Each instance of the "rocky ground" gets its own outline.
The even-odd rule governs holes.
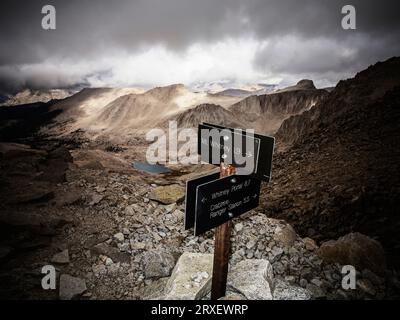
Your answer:
[[[112,151],[80,149],[70,150],[55,142],[40,150],[17,144],[1,144],[1,151],[0,260],[1,298],[43,299],[119,299],[180,298],[172,289],[177,282],[191,294],[191,298],[208,299],[207,287],[211,276],[210,266],[213,249],[213,231],[194,238],[192,230],[183,231],[185,181],[207,167],[182,168],[166,175],[151,175],[131,169],[129,154],[135,152],[118,148]],[[268,218],[261,207],[234,220],[228,298],[247,299],[374,299],[391,298],[399,283],[395,273],[384,269],[385,259],[382,247],[376,241],[356,233],[346,238],[320,245],[310,238],[301,238],[290,225],[283,221]],[[186,270],[185,259],[178,260],[184,253],[198,253],[205,266],[203,270],[187,270],[191,274],[183,279],[175,277],[179,269]],[[49,264],[57,267],[57,290],[43,290],[41,286],[41,267]],[[342,290],[341,264],[353,264],[357,270],[357,288],[353,290]],[[253,270],[265,284],[260,290],[248,290],[246,271]]]
[[[265,187],[264,207],[266,216],[287,220],[303,236],[310,236],[319,243],[356,231],[363,233],[380,242],[384,247],[389,268],[398,270],[400,265],[399,209],[400,199],[400,150],[397,142],[400,138],[400,76],[400,58],[394,58],[370,67],[350,79],[340,82],[327,98],[310,110],[286,120],[276,134],[279,150],[274,156],[273,182]]]
[[[0,112],[0,140],[18,143],[0,143],[0,296],[4,298],[47,299],[172,299],[183,298],[209,299],[213,243],[213,231],[194,238],[192,230],[183,231],[185,181],[210,170],[212,166],[171,167],[171,172],[163,175],[151,175],[133,169],[132,161],[144,161],[147,146],[142,135],[117,134],[124,142],[112,143],[107,132],[97,136],[83,128],[71,131],[77,123],[67,115],[79,115],[82,98],[95,96],[96,90],[85,90],[72,99],[64,101],[61,108],[53,108],[51,103],[2,108]],[[271,183],[263,184],[259,207],[235,220],[231,238],[232,250],[228,280],[228,299],[400,299],[399,267],[400,263],[399,216],[400,190],[399,169],[400,157],[399,148],[400,58],[393,58],[362,71],[353,78],[341,82],[315,106],[285,120],[275,135],[277,142]],[[42,266],[50,264],[57,268],[57,290],[42,290]],[[342,287],[343,265],[353,265],[356,271],[356,289],[347,290]],[[186,120],[194,119],[193,126],[203,121],[212,105],[207,105],[197,118],[190,111]],[[268,102],[260,110],[257,96],[254,110],[270,111]],[[125,100],[133,120],[137,117],[135,109]],[[167,92],[184,88],[173,86],[166,88]],[[96,101],[88,109],[98,106]],[[42,135],[53,131],[58,134]],[[244,112],[249,112],[245,103]]]

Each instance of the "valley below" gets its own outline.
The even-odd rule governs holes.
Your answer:
[[[368,68],[351,79],[341,81],[332,92],[316,88],[311,80],[302,80],[296,85],[279,91],[249,96],[193,92],[181,84],[147,90],[135,89],[85,89],[72,95],[42,102],[37,101],[0,108],[0,297],[11,299],[209,299],[209,287],[214,239],[213,230],[197,237],[183,226],[186,181],[215,170],[215,166],[204,164],[185,165],[164,163],[169,172],[151,173],[135,169],[134,163],[146,163],[146,152],[150,144],[145,133],[154,128],[167,129],[169,121],[176,121],[179,130],[197,127],[200,122],[207,122],[233,127],[254,129],[257,133],[275,136],[276,142],[271,183],[263,183],[259,207],[233,220],[230,274],[226,299],[400,299],[400,218],[399,143],[400,139],[400,58],[393,58]],[[55,265],[58,285],[56,290],[42,290],[42,267],[46,265]],[[356,290],[345,290],[342,285],[342,265],[353,265],[357,271]],[[257,281],[263,284],[254,291],[246,290],[245,281]],[[204,269],[196,269],[189,259],[195,259]],[[177,292],[177,285],[184,285],[186,292]]]

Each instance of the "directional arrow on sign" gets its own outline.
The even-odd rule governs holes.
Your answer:
[[[195,229],[195,235],[197,236],[258,206],[259,202],[258,194],[260,191],[261,182],[257,179],[247,176],[229,176],[201,184],[196,187],[195,221],[194,225]]]

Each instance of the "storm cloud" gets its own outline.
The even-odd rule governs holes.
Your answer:
[[[313,78],[319,86],[332,85],[377,61],[386,59],[399,53],[400,21],[398,17],[399,8],[398,1],[284,0],[217,0],[118,0],[114,1],[96,0],[68,0],[28,1],[15,0],[0,2],[0,92],[16,91],[24,87],[43,88],[73,86],[79,84],[91,86],[149,86],[182,83],[190,85],[194,83],[227,80],[237,83],[254,82],[291,83],[303,78]],[[357,11],[357,30],[342,30],[341,25],[341,7],[351,3]],[[41,9],[46,4],[54,5],[57,11],[57,30],[43,30],[41,26]]]

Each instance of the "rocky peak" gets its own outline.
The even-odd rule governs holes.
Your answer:
[[[284,88],[276,91],[278,93],[289,92],[303,90],[316,90],[316,88],[312,80],[306,79],[302,79],[295,85]]]
[[[312,80],[304,79],[302,80],[301,80],[295,85],[299,88],[306,90],[311,90],[316,89],[316,88]]]
[[[206,104],[208,103],[199,105],[194,108],[188,110],[181,114],[177,118],[178,126],[184,128],[197,127],[199,123],[204,122],[209,122],[224,125],[230,127],[241,127],[242,125],[240,121],[235,117],[233,113],[223,108],[222,106],[213,104]]]
[[[186,88],[183,84],[172,84],[174,85],[170,85],[161,87],[157,87],[146,92],[145,95],[147,96],[151,96],[162,100],[165,101],[171,100],[177,97],[181,94],[183,94],[189,92],[190,90]]]

